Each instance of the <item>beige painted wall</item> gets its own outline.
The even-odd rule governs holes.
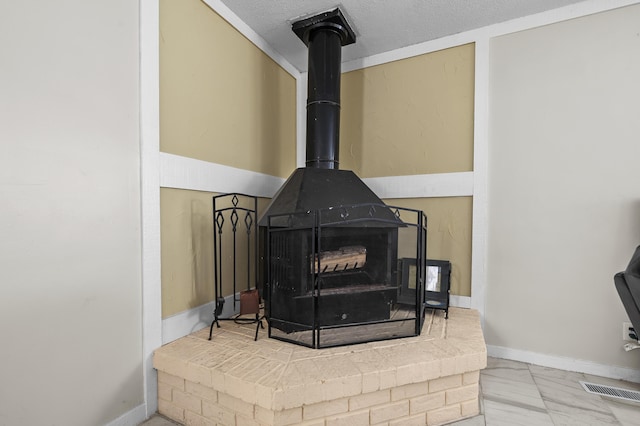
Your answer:
[[[340,168],[352,170],[362,177],[372,177],[469,171],[473,170],[474,53],[474,44],[469,44],[343,74],[341,89],[341,133]]]
[[[160,127],[161,151],[286,178],[296,167],[296,81],[292,77],[200,0],[171,1],[160,0]],[[163,318],[209,302],[213,300],[212,230],[211,193],[163,188],[161,192],[161,210],[162,312]],[[224,281],[224,296],[232,293],[231,283]]]
[[[212,197],[217,194],[207,192],[162,188],[160,196],[161,206],[161,241],[162,313],[163,319],[214,300],[213,225]],[[223,297],[233,294],[233,265],[232,250],[233,242],[229,216],[226,212],[222,236]],[[246,288],[248,278],[252,288],[255,282],[255,270],[251,271],[251,276],[247,277],[246,269],[242,268],[246,258],[247,242],[246,228],[244,224],[244,216],[240,216],[236,243],[238,256],[237,261],[240,266],[236,268],[236,292]],[[260,198],[258,202],[259,212],[267,206],[269,200]],[[220,200],[216,203],[218,208],[232,207],[227,201]],[[244,198],[237,206],[250,208],[252,203]],[[250,242],[250,256],[254,257],[253,245],[256,241],[252,238]]]
[[[424,212],[427,216],[427,258],[432,259],[448,260],[452,263],[451,284],[451,293],[456,295],[465,296],[471,296],[471,241],[472,219],[472,197],[450,197],[448,198],[399,199],[388,199],[384,202],[390,205],[425,211]]]
[[[160,0],[160,137],[161,151],[286,178],[296,166],[296,82],[292,77],[200,0]]]
[[[160,195],[161,227],[161,248],[162,314],[163,318],[209,302],[214,299],[213,272],[213,233],[212,196],[217,194],[204,192],[162,188]]]
[[[613,275],[625,267],[634,249],[640,242],[640,170],[638,166],[640,125],[640,39],[639,35],[640,4],[494,39],[490,47],[490,89],[489,224],[485,335],[488,344],[610,365],[640,369],[639,354],[623,350],[620,330],[626,315],[613,285]]]
[[[341,93],[342,100],[340,168],[354,170],[360,177],[370,177],[471,171],[473,167],[474,52],[474,43],[343,74]],[[428,217],[428,258],[451,260],[452,264],[452,294],[469,296],[471,289],[471,245],[472,197],[448,198],[395,199],[386,201],[391,204],[425,211]]]
[[[46,2],[29,0],[14,2],[0,2],[0,27],[2,32],[0,78],[0,199],[0,337],[0,425],[104,425],[143,403],[140,200],[139,99],[139,1],[121,0],[94,3],[81,0]]]

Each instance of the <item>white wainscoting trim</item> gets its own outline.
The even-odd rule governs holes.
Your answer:
[[[112,421],[106,424],[105,426],[134,426],[138,425],[149,417],[146,413],[147,409],[146,404],[141,404]]]
[[[473,172],[459,172],[456,173],[429,174],[385,177],[365,178],[363,180],[379,197],[384,199],[393,198],[415,198],[438,197],[473,196]]]
[[[474,189],[472,211],[472,240],[471,291],[472,307],[480,312],[481,323],[484,327],[486,278],[488,219],[488,171],[489,133],[488,123],[489,117],[489,39],[485,40],[477,40],[475,46],[474,105]]]
[[[142,302],[141,310],[142,318],[142,355],[144,396],[146,415],[140,419],[127,424],[136,425],[157,411],[158,404],[157,389],[157,375],[152,362],[153,351],[161,346],[161,302],[160,205],[159,166],[159,2],[155,0],[141,0],[139,5],[140,17],[140,74],[140,139],[141,241],[142,247],[141,258]],[[131,419],[138,419],[132,415]]]
[[[162,320],[162,339],[163,345],[190,334],[205,327],[209,327],[213,320],[213,314],[215,307],[215,301],[213,301],[174,315]],[[240,304],[236,301],[236,307],[233,306],[233,295],[226,296],[224,306],[220,318],[227,318],[239,313]],[[225,326],[223,321],[220,326]],[[239,292],[236,298],[239,299]],[[214,327],[214,337],[216,332]]]
[[[160,187],[184,189],[222,193],[230,193],[237,192],[255,196],[271,198],[282,185],[286,179],[269,175],[218,164],[161,152],[160,157]]]
[[[513,360],[551,368],[589,374],[604,377],[633,382],[640,383],[640,370],[622,367],[600,364],[590,361],[559,356],[532,352],[523,350],[491,345],[487,345],[488,356],[498,358]]]
[[[471,297],[467,296],[450,295],[450,306],[469,309],[471,306]]]

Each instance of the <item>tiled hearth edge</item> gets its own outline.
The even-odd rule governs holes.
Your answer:
[[[253,328],[243,329],[231,324],[216,332],[213,343],[206,340],[207,329],[165,345],[154,353],[154,365],[158,370],[158,400],[160,413],[178,422],[189,425],[359,425],[379,424],[398,425],[436,425],[478,414],[479,371],[486,366],[486,351],[477,312],[465,309],[453,309],[448,321],[434,314],[419,337],[322,350],[312,350],[268,339],[263,335],[256,343],[250,338]]]

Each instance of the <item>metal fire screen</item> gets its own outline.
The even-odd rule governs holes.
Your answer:
[[[424,316],[424,295],[427,223],[422,211],[376,204],[360,204],[298,213],[269,216],[267,231],[267,279],[265,295],[270,337],[313,348],[321,348],[420,335]],[[402,266],[409,258],[416,267],[409,272]],[[402,292],[411,280],[411,296]],[[391,214],[383,215],[378,213],[385,209]]]

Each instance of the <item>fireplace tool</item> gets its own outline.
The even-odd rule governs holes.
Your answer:
[[[256,285],[257,275],[256,269],[258,252],[257,221],[257,197],[236,193],[213,196],[214,288],[214,298],[215,306],[213,314],[214,318],[210,327],[209,341],[211,340],[214,324],[219,328],[222,320],[231,320],[237,323],[256,323],[255,341],[257,339],[259,329],[264,327],[262,323],[263,318],[260,314],[260,295]],[[233,314],[227,317],[223,317],[225,301],[223,283],[231,283],[232,288]],[[238,293],[238,286],[242,281],[246,282],[246,288]],[[238,310],[239,302],[239,314],[235,314]],[[255,315],[247,318],[246,315]]]

